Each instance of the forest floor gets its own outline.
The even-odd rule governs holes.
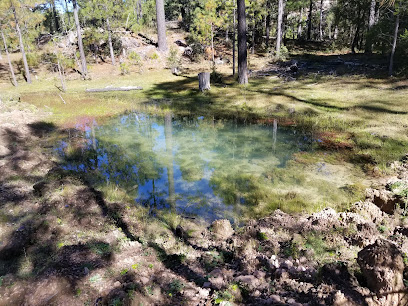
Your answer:
[[[198,92],[197,72],[212,69],[208,61],[200,64],[183,62],[184,74],[176,77],[163,68],[166,60],[150,58],[142,73],[135,67],[131,74],[122,76],[118,68],[107,64],[90,66],[92,80],[83,81],[73,72],[68,75],[67,92],[60,92],[56,74],[40,68],[32,85],[21,84],[17,89],[6,83],[5,62],[1,61],[0,149],[0,305],[211,305],[215,304],[292,305],[381,305],[381,300],[369,291],[356,260],[359,250],[381,238],[393,241],[403,253],[408,254],[407,220],[402,210],[387,207],[387,214],[374,205],[375,199],[360,195],[362,202],[350,203],[348,211],[338,212],[328,209],[315,213],[287,214],[278,210],[268,217],[249,221],[244,227],[231,229],[228,224],[221,224],[221,229],[202,227],[176,215],[162,220],[147,215],[138,207],[127,203],[121,190],[112,190],[115,200],[91,186],[83,177],[61,170],[60,161],[53,153],[53,144],[74,130],[78,122],[95,118],[99,122],[129,110],[139,110],[229,117],[234,116],[259,121],[277,118],[281,124],[289,124],[311,130],[323,139],[321,146],[334,152],[332,158],[359,166],[375,188],[384,190],[396,182],[406,183],[408,168],[406,161],[398,162],[407,152],[408,138],[408,80],[396,78],[387,78],[379,73],[385,64],[380,59],[315,51],[307,55],[301,50],[292,54],[298,69],[291,69],[295,62],[272,63],[267,55],[261,53],[250,56],[251,80],[247,87],[237,86],[231,76],[231,64],[217,65],[217,77],[210,92]],[[143,86],[142,92],[85,94],[86,87]],[[316,156],[303,156],[303,163],[316,163]],[[388,190],[393,200],[402,198]]]

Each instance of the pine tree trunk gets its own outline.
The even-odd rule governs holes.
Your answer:
[[[64,72],[61,67],[60,62],[58,58],[57,65],[58,71],[61,83],[63,93],[64,92],[66,91],[65,79],[64,76]]]
[[[322,41],[323,39],[323,0],[321,0],[320,4],[320,8],[319,25],[319,40]]]
[[[111,59],[112,65],[116,65],[116,63],[114,53],[112,41],[112,33],[109,21],[109,18],[106,18],[106,22],[108,33],[108,41],[110,52]]]
[[[156,11],[157,25],[158,45],[158,50],[161,51],[165,51],[167,50],[166,31],[165,19],[164,4],[163,0],[156,0]]]
[[[5,51],[9,66],[10,71],[12,78],[13,85],[17,87],[18,85],[14,72],[14,71],[10,58],[8,51],[6,40],[3,32],[1,32],[2,37],[4,45]]]
[[[247,58],[247,40],[246,17],[245,0],[237,0],[238,25],[238,78],[239,84],[248,84]]]
[[[265,27],[266,33],[266,44],[267,48],[269,46],[270,34],[271,20],[271,16],[269,12],[268,13],[266,17]]]
[[[236,72],[236,10],[234,7],[233,18],[233,76],[235,76]]]
[[[375,17],[376,11],[375,13],[376,5],[376,0],[371,0],[368,28],[367,35],[365,50],[365,51],[367,54],[371,54],[372,52],[372,39],[370,34],[371,34],[372,27],[375,25]]]
[[[276,54],[279,58],[281,48],[282,36],[282,31],[283,15],[284,11],[283,4],[284,6],[283,0],[279,0],[278,3],[278,14],[277,31],[276,50]]]
[[[299,40],[301,38],[302,34],[302,27],[303,11],[303,6],[300,10],[299,15],[298,27],[297,32],[297,39]]]
[[[215,64],[215,55],[214,42],[214,38],[213,25],[211,22],[211,44],[212,60],[214,66]]]
[[[87,66],[86,59],[83,46],[81,30],[78,14],[78,8],[77,1],[73,0],[74,16],[77,31],[78,41],[78,45],[80,54],[82,70],[82,76],[85,80],[86,79],[88,74],[87,70]]]
[[[399,14],[397,14],[395,24],[394,35],[393,40],[392,51],[391,49],[389,68],[389,75],[391,76],[393,75],[394,59],[395,52],[397,43],[398,36],[399,26],[400,19]]]
[[[309,13],[308,20],[308,24],[307,39],[310,40],[311,40],[312,25],[313,9],[313,0],[310,0]]]
[[[203,92],[203,91],[208,90],[210,90],[210,73],[208,72],[203,72],[198,74],[199,84],[199,90]]]
[[[26,56],[24,46],[21,32],[17,16],[16,11],[14,6],[12,6],[12,10],[14,15],[15,23],[16,30],[19,38],[20,50],[22,54],[22,57],[25,71],[25,75],[27,83],[31,83],[31,77],[30,73]]]

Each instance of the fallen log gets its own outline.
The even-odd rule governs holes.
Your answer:
[[[86,92],[102,92],[119,91],[130,91],[137,90],[141,90],[144,88],[137,86],[130,86],[126,87],[108,87],[102,88],[86,89]]]

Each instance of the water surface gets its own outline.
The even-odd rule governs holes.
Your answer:
[[[242,219],[248,211],[256,211],[258,207],[276,201],[276,195],[280,194],[290,200],[298,196],[293,190],[282,190],[282,180],[290,180],[295,184],[309,183],[307,179],[298,178],[292,166],[291,171],[285,169],[295,153],[311,150],[313,143],[312,138],[292,128],[279,127],[276,120],[268,124],[253,124],[231,120],[217,120],[205,117],[175,117],[169,114],[163,117],[135,112],[120,116],[111,120],[106,124],[99,126],[94,122],[84,127],[83,161],[71,160],[67,155],[64,165],[64,169],[90,174],[95,185],[113,184],[125,190],[134,200],[135,204],[145,206],[153,213],[158,210],[167,209],[186,216],[203,218],[208,221],[223,218],[234,220]],[[64,155],[67,143],[62,141],[59,151]],[[317,165],[317,172],[322,172],[323,165]]]

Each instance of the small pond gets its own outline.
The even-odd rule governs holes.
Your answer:
[[[159,210],[167,209],[189,217],[202,218],[208,222],[221,218],[227,218],[235,222],[278,208],[284,209],[287,202],[289,211],[303,211],[309,203],[314,204],[327,201],[337,201],[340,193],[345,192],[336,178],[337,173],[323,162],[314,164],[311,168],[303,168],[293,162],[294,155],[312,151],[317,141],[308,135],[293,128],[279,126],[276,120],[253,124],[235,120],[216,120],[212,118],[199,116],[191,117],[177,117],[170,114],[162,116],[133,112],[112,119],[102,125],[98,125],[95,121],[81,126],[83,132],[80,159],[71,157],[68,149],[70,140],[60,142],[58,150],[63,158],[63,169],[85,174],[97,188],[106,185],[112,185],[125,191],[126,195],[134,200],[135,205],[143,205],[153,214]],[[312,194],[319,192],[320,198]]]

